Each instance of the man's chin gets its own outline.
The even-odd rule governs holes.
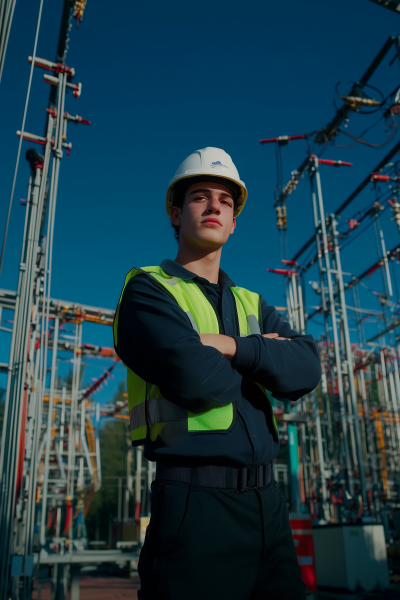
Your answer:
[[[205,228],[199,232],[196,232],[197,235],[185,236],[187,244],[193,247],[196,246],[200,248],[208,248],[211,250],[216,250],[220,248],[228,241],[222,238],[220,232],[214,231],[210,229]]]
[[[199,232],[198,237],[199,241],[220,247],[224,245],[227,241],[221,234],[221,232],[213,228],[209,228],[205,227]]]

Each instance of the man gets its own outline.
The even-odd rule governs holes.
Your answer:
[[[132,443],[144,446],[145,457],[157,463],[156,478],[152,485],[151,519],[139,560],[141,588],[137,596],[142,600],[190,600],[303,599],[305,594],[291,533],[285,500],[272,477],[272,462],[279,450],[278,431],[269,398],[297,400],[317,386],[320,379],[320,360],[314,338],[297,334],[258,294],[236,286],[220,266],[222,248],[235,230],[236,220],[247,200],[247,191],[229,155],[216,147],[195,151],[180,165],[167,190],[167,212],[179,243],[176,260],[164,260],[159,267],[134,268],[128,273],[116,312],[114,338],[116,351],[126,366]],[[246,251],[246,260],[252,261],[251,251]]]

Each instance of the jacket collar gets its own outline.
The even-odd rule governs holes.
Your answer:
[[[200,283],[209,283],[209,281],[205,279],[186,269],[175,261],[170,259],[166,259],[162,261],[160,266],[167,274],[172,276],[177,277],[185,281],[192,279],[196,280]],[[234,282],[230,278],[221,268],[219,271],[219,283],[222,291],[229,287],[236,287]]]

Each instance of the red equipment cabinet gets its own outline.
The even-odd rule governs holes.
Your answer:
[[[289,516],[293,539],[298,559],[302,574],[303,581],[306,586],[308,591],[313,592],[317,591],[317,585],[315,559],[313,534],[312,530],[311,515],[300,513],[290,513]]]

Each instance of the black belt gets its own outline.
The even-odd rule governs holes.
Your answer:
[[[249,489],[254,489],[265,486],[271,482],[273,478],[272,469],[272,462],[265,465],[239,468],[231,467],[210,465],[194,467],[184,467],[162,462],[157,462],[156,471],[156,480],[160,479],[180,482],[190,484],[195,487],[199,486],[219,488],[225,488],[236,489],[239,493]]]

